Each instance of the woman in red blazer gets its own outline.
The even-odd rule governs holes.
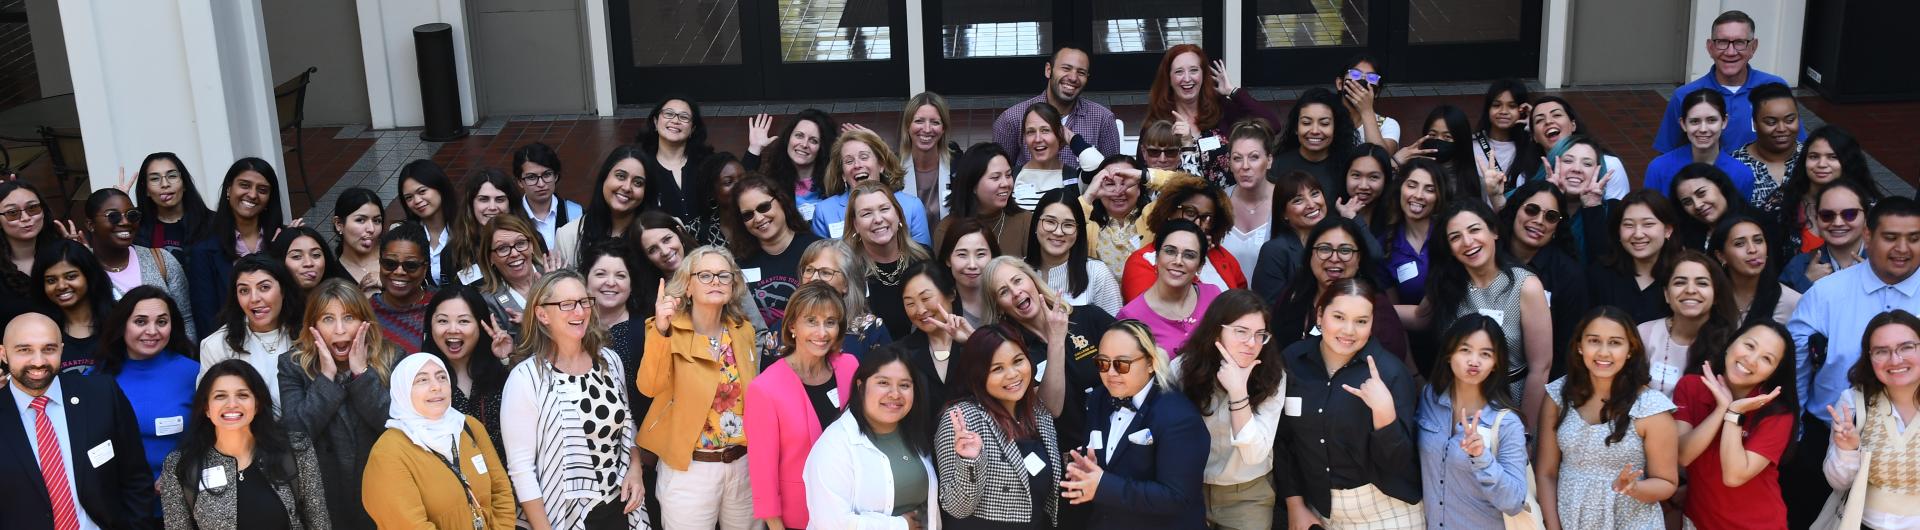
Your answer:
[[[766,522],[769,529],[805,528],[808,522],[805,488],[801,475],[813,443],[844,408],[858,360],[841,350],[847,320],[840,294],[825,283],[815,281],[798,288],[788,302],[778,345],[781,357],[760,374],[747,389],[745,411],[745,426],[748,439],[748,463],[754,502],[754,516]]]

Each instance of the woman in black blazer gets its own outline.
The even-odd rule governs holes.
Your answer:
[[[1201,484],[1209,447],[1209,434],[1198,412],[1185,395],[1175,390],[1166,353],[1154,344],[1152,331],[1141,321],[1128,319],[1117,322],[1103,335],[1094,361],[1102,386],[1094,388],[1087,402],[1088,446],[1071,452],[1061,497],[1072,504],[1097,503],[1088,524],[1089,528],[1160,530],[1207,528]]]

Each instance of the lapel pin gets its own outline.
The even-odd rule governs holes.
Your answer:
[[[79,401],[78,397],[70,397],[70,404],[74,405],[78,405]]]

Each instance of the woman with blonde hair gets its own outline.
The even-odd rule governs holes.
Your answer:
[[[826,198],[815,204],[811,224],[814,234],[824,238],[839,238],[851,230],[853,193],[857,186],[871,180],[883,184],[885,190],[895,198],[904,219],[901,224],[909,229],[912,239],[923,245],[930,245],[931,239],[925,206],[918,197],[902,189],[900,162],[875,133],[864,129],[852,129],[841,134],[833,145],[823,189],[819,191]]]
[[[951,161],[958,147],[948,142],[947,124],[951,122],[949,108],[944,98],[934,92],[922,92],[909,99],[901,115],[897,155],[901,162],[904,191],[916,196],[925,208],[929,227],[936,226],[947,213],[946,205],[951,175]]]
[[[281,356],[278,370],[281,404],[280,415],[289,431],[310,435],[318,458],[329,509],[336,528],[375,528],[361,501],[362,476],[373,446],[383,432],[390,405],[388,376],[401,353],[384,335],[373,330],[375,317],[372,305],[356,283],[340,279],[328,279],[317,286],[307,302],[300,334],[290,354]]]
[[[1198,410],[1176,386],[1167,353],[1157,345],[1151,328],[1137,320],[1120,320],[1104,332],[1093,360],[1102,383],[1088,397],[1089,446],[1070,451],[1062,483],[1062,498],[1073,505],[1095,504],[1101,507],[1089,520],[1088,528],[1153,529],[1206,527],[1206,503],[1201,489],[1208,456],[1209,433]]]
[[[743,530],[755,524],[744,425],[745,391],[759,371],[755,337],[744,308],[746,293],[745,278],[729,251],[706,245],[691,251],[670,282],[662,282],[645,340],[646,347],[636,379],[638,390],[655,399],[647,414],[648,424],[639,437],[639,445],[659,457],[656,495],[662,507],[662,523],[667,528],[714,528],[717,522],[723,530]]]
[[[850,222],[843,241],[854,250],[854,259],[865,272],[863,278],[873,311],[892,336],[904,336],[912,331],[900,299],[903,282],[902,273],[912,264],[928,260],[929,254],[923,244],[900,236],[903,218],[900,212],[904,210],[897,194],[889,194],[882,184],[862,182],[850,194],[846,214]]]
[[[569,268],[545,274],[533,285],[529,298],[530,315],[520,323],[522,340],[514,353],[516,361],[503,390],[501,420],[507,471],[524,517],[535,530],[650,529],[645,510],[639,510],[644,501],[640,451],[634,442],[638,421],[628,413],[625,374],[620,358],[607,348],[609,337],[598,321],[583,276]]]
[[[483,232],[482,248],[486,249],[487,260],[477,287],[486,300],[490,310],[508,324],[507,330],[517,341],[524,311],[529,307],[528,300],[533,283],[548,269],[548,253],[540,234],[530,221],[516,215],[500,215],[489,222]],[[584,263],[580,266],[591,267],[591,263]]]
[[[848,281],[866,276],[864,264],[857,259],[852,249],[843,240],[818,240],[807,247],[800,260],[801,280],[808,283],[823,282],[838,292],[845,310],[841,322],[844,329],[841,349],[856,359],[864,358],[866,352],[883,344],[892,342],[894,338],[882,324],[880,319],[869,310],[866,282]]]

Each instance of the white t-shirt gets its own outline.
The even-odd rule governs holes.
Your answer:
[[[1388,140],[1400,142],[1401,128],[1397,120],[1391,117],[1377,115],[1379,120],[1382,138]],[[1356,141],[1360,143],[1366,143],[1365,128],[1355,128]]]
[[[128,255],[127,266],[119,272],[106,271],[114,289],[114,298],[117,300],[127,292],[143,284],[138,256]]]

